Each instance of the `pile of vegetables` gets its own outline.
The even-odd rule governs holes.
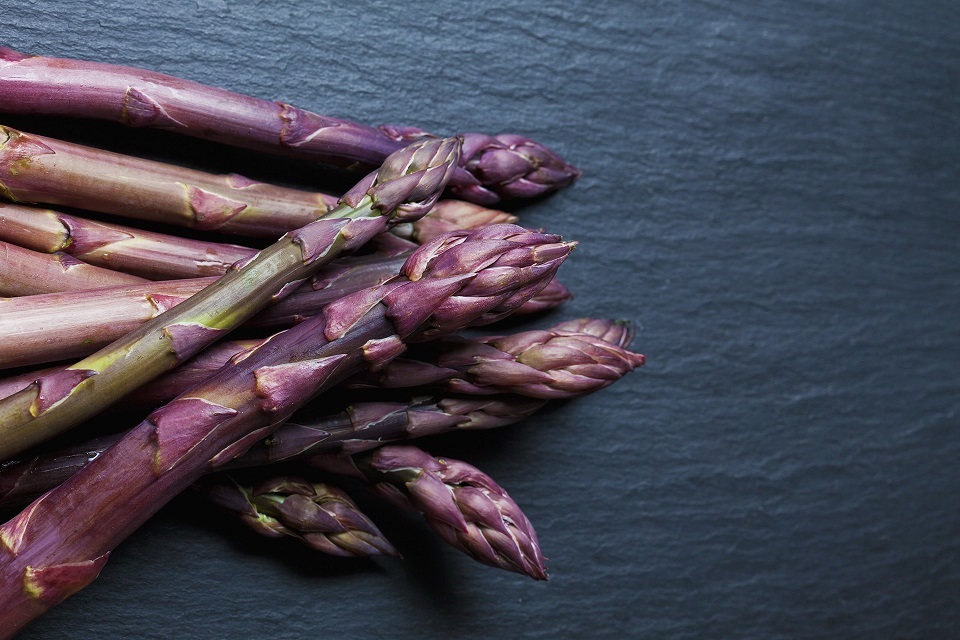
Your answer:
[[[516,314],[544,312],[572,298],[554,274],[575,246],[556,235],[517,226],[515,215],[489,208],[504,200],[540,196],[571,184],[580,173],[550,150],[522,136],[471,134],[440,138],[412,128],[365,126],[139,69],[26,55],[0,47],[0,112],[93,118],[162,129],[264,152],[370,171],[342,195],[317,193],[113,153],[0,126],[0,406],[0,505],[22,509],[0,528],[0,633],[10,637],[31,620],[93,581],[118,544],[172,498],[193,485],[266,537],[294,537],[315,550],[343,556],[397,555],[396,549],[336,482],[339,476],[358,478],[386,500],[419,513],[444,540],[486,564],[543,579],[547,572],[533,527],[519,507],[492,478],[465,462],[433,456],[406,442],[419,436],[511,425],[553,401],[587,394],[609,385],[645,361],[628,348],[634,333],[626,322],[585,318],[560,322],[551,328],[469,339],[455,333]],[[260,482],[239,483],[228,470],[263,467]],[[90,441],[44,444],[82,425]],[[307,479],[271,469],[277,462],[298,463]],[[117,415],[136,416],[122,433],[105,429]]]

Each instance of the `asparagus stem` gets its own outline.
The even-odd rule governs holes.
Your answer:
[[[434,203],[448,180],[459,151],[458,139],[421,142],[391,155],[379,171],[370,175],[344,196],[342,205],[329,216],[290,233],[197,294],[60,373],[43,377],[26,389],[0,401],[0,459],[6,458],[77,425],[218,339],[272,301],[288,294],[301,282],[344,251],[352,251],[388,227],[391,218],[401,221],[422,216]]]
[[[178,305],[217,281],[217,276],[96,290],[0,299],[0,368],[35,364],[89,355]],[[397,272],[410,251],[396,255],[377,254],[368,256],[342,258],[329,264],[288,296],[273,303],[250,318],[246,324],[255,327],[285,327],[319,312],[327,304],[349,293],[379,283]],[[49,322],[56,316],[57,323]]]
[[[65,142],[0,126],[0,194],[13,201],[67,206],[204,230],[272,238],[325,216],[338,204],[335,196],[260,183],[238,175],[218,175]]]
[[[613,330],[603,322],[592,322],[581,319],[561,323],[548,330],[530,331],[507,336],[495,336],[474,340],[451,336],[413,350],[408,358],[398,358],[382,369],[357,382],[358,386],[376,386],[386,388],[402,388],[412,386],[435,385],[457,393],[515,393],[532,397],[550,399],[570,398],[605,387],[646,361],[643,355],[630,352],[623,347],[633,336],[627,323],[618,323]]]
[[[548,400],[511,394],[490,395],[489,388],[463,384],[463,391],[480,395],[431,395],[429,389],[414,389],[412,398],[405,402],[381,401],[354,403],[342,412],[328,414],[306,409],[295,415],[268,438],[252,446],[247,452],[230,463],[234,467],[258,466],[330,453],[349,454],[377,447],[386,442],[438,434],[454,430],[481,430],[512,424],[540,409]],[[62,483],[119,438],[120,434],[98,438],[94,441],[0,465],[0,506],[20,504]],[[223,342],[209,348],[192,360],[132,394],[131,398],[152,405],[159,405],[209,377],[236,355],[259,344]],[[626,352],[621,355],[625,365],[610,370],[624,375],[639,355],[625,351],[634,333],[628,323],[597,319],[578,319],[560,323],[552,331],[568,331],[568,337],[579,334],[584,341],[599,340]],[[523,381],[512,380],[508,369],[498,381],[496,371],[488,371],[486,382],[493,387],[507,389],[514,385],[522,388]],[[579,386],[570,396],[587,394],[610,384],[607,378],[593,378],[593,387]],[[551,367],[558,372],[576,364],[559,358]],[[521,342],[540,332],[524,332],[514,337],[514,342]]]
[[[63,252],[87,263],[155,280],[178,279],[223,275],[234,262],[252,257],[257,250],[237,245],[192,239],[96,221],[47,209],[0,203],[0,239],[35,251],[48,253]]]
[[[548,401],[506,394],[495,396],[415,396],[406,402],[382,401],[355,403],[342,412],[324,415],[309,407],[300,410],[268,437],[256,443],[247,452],[223,466],[232,469],[256,467],[292,460],[307,460],[328,454],[351,454],[375,448],[388,442],[458,431],[490,429],[514,424],[538,410]],[[22,506],[64,482],[122,438],[123,432],[99,436],[85,442],[0,463],[0,507]]]
[[[0,112],[56,115],[102,119],[137,127],[154,127],[237,146],[347,166],[355,164],[377,166],[386,156],[409,143],[428,134],[412,128],[382,126],[375,128],[320,115],[284,103],[267,101],[146,70],[101,63],[26,55],[0,46]],[[464,134],[464,154],[451,181],[452,192],[461,198],[482,204],[492,204],[502,199],[535,197],[568,185],[579,176],[579,171],[543,145],[522,136],[507,133],[496,136],[472,133]]]
[[[83,289],[96,289],[104,287],[136,285],[147,282],[144,278],[88,264],[65,253],[59,252],[51,254],[34,251],[5,242],[0,241],[0,296],[25,296]]]
[[[421,247],[404,266],[403,276],[344,298],[325,309],[324,313],[270,339],[157,411],[64,484],[41,497],[0,529],[0,629],[10,634],[95,579],[112,549],[155,511],[204,473],[229,461],[271,432],[307,400],[359,369],[380,366],[403,350],[403,340],[448,332],[483,318],[507,315],[532,290],[545,285],[573,246],[554,236],[532,233],[508,224],[438,239]]]
[[[215,282],[216,278],[196,278],[191,280],[171,281],[85,292],[39,295],[0,300],[0,368],[35,365],[62,359],[87,356]],[[395,255],[375,254],[367,256],[342,258],[333,262],[287,297],[258,312],[244,325],[248,327],[271,328],[288,326],[320,312],[325,305],[344,295],[379,282],[398,270],[410,252],[405,251]],[[571,297],[569,291],[555,279],[516,310],[515,314],[535,313],[558,306]],[[57,318],[56,324],[48,321],[53,317]],[[103,313],[109,308],[109,318]]]

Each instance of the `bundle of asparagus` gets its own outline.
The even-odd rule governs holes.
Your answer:
[[[598,391],[645,362],[628,348],[634,334],[627,323],[592,318],[561,322],[551,329],[475,338],[453,334],[463,328],[491,324],[509,315],[551,310],[573,297],[554,275],[575,244],[517,226],[515,215],[483,207],[507,198],[538,196],[570,184],[580,173],[550,150],[522,136],[467,134],[441,139],[409,127],[369,127],[147,71],[98,63],[33,57],[0,47],[0,112],[97,118],[170,130],[227,144],[350,167],[380,166],[339,197],[112,153],[0,126],[0,209],[0,306],[0,437],[0,506],[24,508],[0,528],[0,636],[9,638],[32,619],[93,581],[117,544],[176,495],[194,485],[262,536],[294,538],[318,551],[343,556],[399,554],[336,481],[344,475],[370,483],[376,496],[420,513],[441,538],[483,563],[544,580],[545,563],[531,522],[497,482],[467,462],[435,457],[401,440],[453,431],[489,429],[515,423],[550,402]],[[121,432],[104,432],[105,413],[121,410],[142,420]],[[95,438],[72,444],[44,443],[80,425]],[[237,468],[264,469],[264,479],[247,485],[224,474]],[[269,465],[300,465],[299,474],[326,473],[323,481],[299,478]],[[225,242],[215,234],[233,234],[241,243]],[[442,200],[443,191],[467,200]]]

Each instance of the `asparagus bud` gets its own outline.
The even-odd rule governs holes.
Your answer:
[[[496,482],[477,468],[462,461],[433,457],[418,448],[407,445],[387,445],[369,453],[348,458],[320,457],[311,460],[314,465],[334,472],[355,475],[373,483],[379,493],[401,506],[410,506],[420,511],[434,530],[447,542],[484,564],[524,574],[539,580],[546,579],[546,569],[534,529],[519,507]]]
[[[329,484],[315,483],[292,477],[271,478],[253,487],[243,486],[229,478],[212,485],[206,492],[211,501],[237,514],[246,525],[258,534],[268,537],[294,537],[309,547],[328,554],[348,557],[382,555],[398,556],[398,552],[373,523],[343,491]]]
[[[500,211],[457,200],[440,200],[428,215],[415,222],[407,225],[399,225],[394,228],[394,233],[421,244],[433,239],[442,234],[463,229],[474,229],[495,224],[513,224],[519,220],[516,216]]]

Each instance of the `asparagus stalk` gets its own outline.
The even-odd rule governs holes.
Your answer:
[[[231,244],[193,239],[92,220],[47,209],[0,203],[0,239],[35,251],[48,253],[63,252],[87,263],[155,280],[177,279],[223,275],[234,262],[252,257],[257,249]]]
[[[287,235],[202,291],[60,373],[42,377],[27,388],[0,401],[0,459],[6,458],[79,424],[158,375],[184,361],[240,324],[273,300],[284,296],[343,251],[351,251],[387,228],[391,220],[421,217],[435,202],[447,181],[458,156],[459,140],[425,141],[399,151],[388,159],[380,170],[371,174],[344,196],[342,205],[332,212],[330,218],[319,220]]]
[[[180,279],[222,275],[236,262],[251,257],[257,251],[249,247],[194,239],[93,220],[48,209],[12,204],[0,203],[0,240],[39,252],[50,253],[63,252],[87,263],[155,280]],[[517,222],[517,216],[455,200],[442,200],[422,219],[397,225],[392,229],[393,235],[378,236],[378,243],[383,253],[398,253],[408,251],[442,233],[460,229],[471,229],[492,224]],[[392,241],[393,237],[405,238],[412,242]]]
[[[465,462],[448,458],[436,458],[411,445],[387,445],[366,454],[343,458],[328,457],[314,460],[314,465],[338,473],[350,474],[373,483],[378,493],[396,504],[415,508],[421,512],[434,530],[446,541],[484,564],[524,574],[536,579],[545,580],[547,575],[536,534],[531,524],[519,507],[492,478]]]
[[[421,247],[404,266],[403,276],[344,298],[325,309],[324,313],[270,339],[157,411],[64,484],[42,496],[0,529],[0,629],[8,635],[95,579],[112,549],[155,511],[205,472],[224,464],[267,435],[310,398],[362,368],[380,366],[403,350],[403,340],[445,333],[483,318],[506,315],[551,277],[573,246],[554,236],[533,233],[511,225],[498,226],[438,239]]]
[[[420,346],[411,353],[412,358],[398,358],[380,370],[367,375],[356,385],[389,388],[436,385],[456,393],[516,393],[532,397],[550,399],[569,398],[607,386],[635,368],[644,364],[645,356],[627,351],[621,344],[628,344],[632,333],[627,323],[620,323],[619,328],[609,329],[604,322],[577,320],[562,323],[548,330],[529,331],[507,336],[495,336],[474,340],[453,336],[443,338],[432,344]]]
[[[236,514],[242,522],[259,535],[275,538],[294,537],[310,548],[332,555],[350,557],[381,555],[398,556],[398,552],[374,524],[345,492],[335,486],[324,483],[310,483],[302,479],[288,476],[269,479],[254,486],[241,485],[229,476],[204,489],[212,502]]]
[[[481,395],[430,395],[429,390],[417,389],[407,402],[379,401],[353,403],[343,411],[331,414],[305,409],[296,414],[268,438],[252,446],[247,452],[230,463],[231,467],[251,467],[327,454],[352,454],[379,446],[386,442],[438,434],[451,431],[489,429],[512,424],[540,409],[548,400],[511,394],[489,395],[489,389],[465,384],[464,392],[475,391]],[[62,483],[121,437],[117,434],[102,437],[70,447],[0,464],[0,507],[21,504]],[[258,344],[224,342],[213,346],[176,370],[147,385],[133,394],[137,400],[154,405],[161,404],[208,377],[239,353]],[[623,366],[611,370],[625,374],[639,355],[625,350],[633,336],[632,326],[625,322],[584,318],[562,322],[553,328],[554,332],[567,331],[588,341],[599,340],[622,350]],[[593,387],[580,385],[566,396],[571,398],[595,391],[610,384],[606,377],[593,377]],[[510,373],[495,381],[496,372],[490,371],[486,379],[496,388],[510,389],[513,384],[522,389],[525,382],[512,380]],[[558,372],[576,364],[559,358],[551,367]]]
[[[149,126],[246,148],[294,156],[347,166],[355,164],[377,166],[386,156],[427,133],[415,129],[383,126],[376,128],[324,116],[283,103],[257,99],[151,71],[102,63],[32,56],[0,47],[0,112],[55,115],[103,119],[137,127]],[[579,175],[579,171],[543,145],[522,136],[507,134],[494,136],[472,133],[464,134],[464,154],[450,184],[457,197],[488,205],[504,199],[539,196],[572,183]]]
[[[216,276],[174,281],[165,281],[127,287],[0,299],[0,367],[24,366],[68,358],[87,356],[180,304],[217,281]],[[342,258],[331,263],[285,298],[275,302],[250,318],[246,325],[253,327],[279,327],[288,326],[320,312],[325,305],[347,294],[379,283],[397,272],[411,251],[396,255],[376,255]],[[109,308],[109,317],[103,312]]]
[[[188,280],[162,282],[126,287],[0,299],[0,368],[36,365],[57,360],[87,356],[183,301],[213,283],[215,279],[196,278]],[[344,258],[333,262],[317,276],[288,296],[254,315],[244,326],[258,328],[272,328],[288,326],[320,312],[325,305],[344,295],[379,282],[398,270],[409,253],[404,252],[396,255],[375,255]],[[513,313],[518,314],[536,313],[557,307],[572,296],[565,286],[554,280]],[[0,399],[21,388],[10,389],[7,383],[0,379]],[[103,313],[109,308],[109,318]]]
[[[62,252],[50,254],[30,250],[0,240],[0,296],[24,296],[82,289],[95,289],[104,287],[133,285],[148,282],[144,278],[91,265]]]
[[[218,175],[79,145],[0,126],[0,194],[13,201],[67,206],[210,231],[273,238],[323,217],[337,205],[337,197],[257,182],[236,174]]]
[[[417,396],[406,402],[386,402],[380,401],[356,403],[341,412],[326,415],[308,407],[300,410],[268,437],[252,446],[247,452],[224,466],[231,469],[255,467],[293,460],[308,460],[318,455],[355,453],[378,447],[387,442],[440,434],[445,432],[490,429],[518,422],[542,407],[548,401],[513,395],[494,396]],[[84,442],[20,459],[14,458],[0,464],[0,508],[24,505],[64,482],[122,438],[123,432],[99,436]]]

